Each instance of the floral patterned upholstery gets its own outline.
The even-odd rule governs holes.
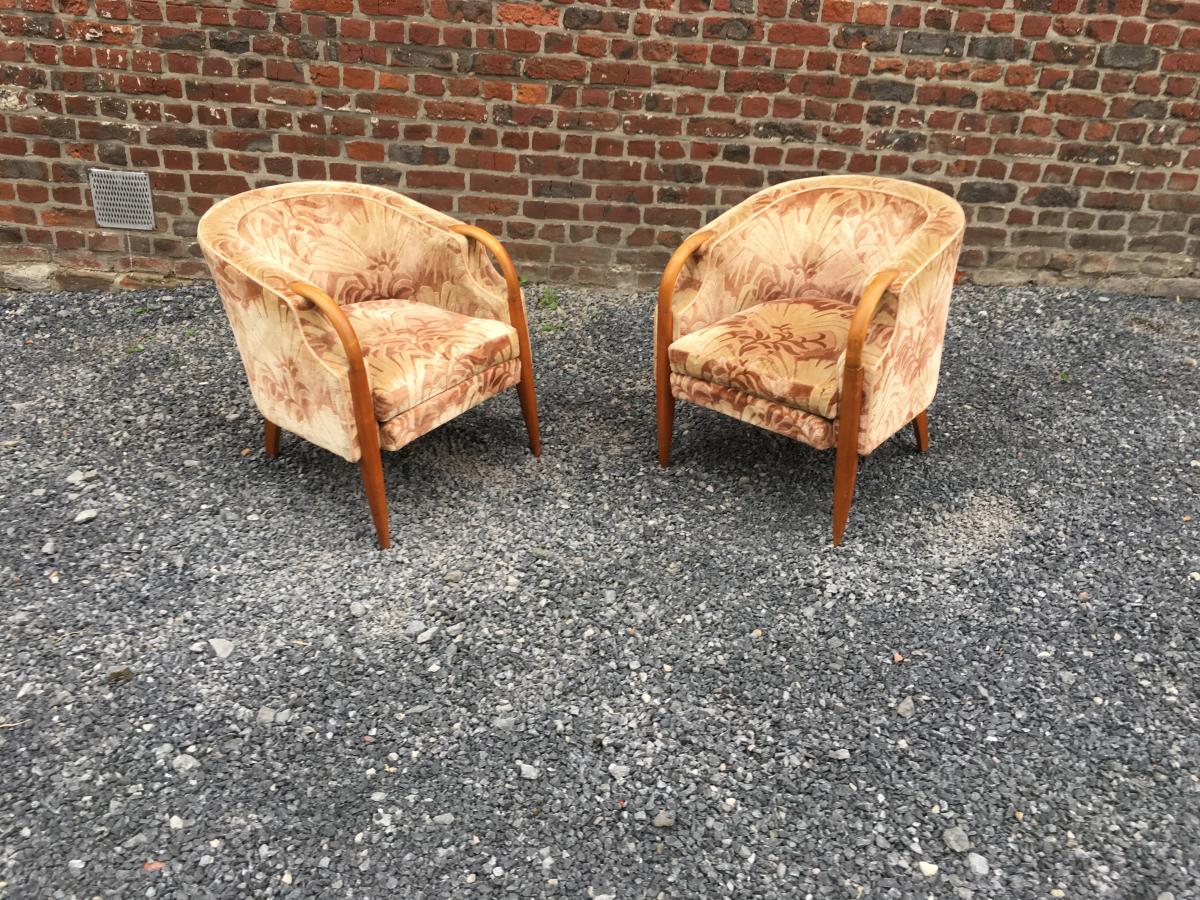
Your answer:
[[[820,446],[826,432],[780,412],[780,408],[832,420],[837,416],[846,335],[853,312],[866,284],[878,271],[899,271],[874,320],[863,356],[866,369],[862,413],[859,420],[858,453],[865,455],[930,406],[936,388],[951,290],[964,228],[963,210],[951,198],[931,188],[891,179],[849,175],[817,177],[785,182],[754,195],[701,229],[712,236],[685,264],[671,298],[672,340],[668,349],[672,391],[679,396]],[[701,390],[696,383],[707,382],[713,390]]]
[[[831,419],[836,417],[840,375],[839,366],[856,306],[845,301],[826,298],[774,300],[741,310],[704,329],[690,333],[671,344],[668,357],[675,372]],[[891,314],[884,309],[868,334],[868,352],[878,357],[891,335]]]
[[[335,182],[301,182],[251,190],[218,203],[202,217],[197,236],[220,292],[257,406],[268,420],[354,462],[361,458],[343,345],[324,314],[287,286],[299,280],[319,286],[342,306],[362,345],[384,447],[394,449],[516,383],[521,373],[516,331],[511,327],[505,283],[479,244],[450,230],[458,221],[394,192],[378,187]]]
[[[384,299],[363,301],[346,306],[344,311],[361,343],[370,378],[376,416],[381,424],[417,405],[500,364],[518,357],[518,335],[511,326],[493,319],[474,318],[416,301]],[[326,330],[309,336],[310,344],[324,360],[335,366],[342,352],[340,341]]]

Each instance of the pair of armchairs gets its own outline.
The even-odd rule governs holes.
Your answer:
[[[283,428],[358,464],[381,548],[390,546],[381,457],[511,386],[516,386],[533,455],[540,455],[537,404],[522,290],[510,256],[493,236],[387,189],[338,182],[300,182],[246,191],[213,206],[200,221],[198,238],[219,289],[265,429],[266,454],[275,457]],[[950,294],[964,226],[963,211],[952,199],[930,188],[886,178],[829,176],[786,182],[754,195],[687,238],[671,258],[662,277],[654,326],[659,462],[668,465],[676,397],[713,409],[822,449],[836,447],[833,539],[840,544],[852,499],[858,460],[911,422],[921,451],[928,448],[927,410],[936,389]]]

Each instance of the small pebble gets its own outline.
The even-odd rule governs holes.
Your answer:
[[[89,508],[81,511],[74,517],[74,523],[79,524],[90,522],[97,518],[98,514],[98,510]]]
[[[185,773],[196,769],[200,764],[198,760],[189,754],[184,753],[175,757],[172,762],[172,767],[177,771],[181,773]]]
[[[919,861],[918,866],[921,873],[926,877],[932,877],[938,873],[939,867],[934,863],[927,861]]]
[[[990,867],[986,858],[975,852],[969,852],[967,856],[968,865],[972,873],[980,877],[989,875]]]
[[[970,840],[964,829],[959,826],[954,826],[943,830],[943,840],[947,847],[956,852],[962,853],[967,851],[971,846]]]

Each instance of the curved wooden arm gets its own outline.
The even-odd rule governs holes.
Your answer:
[[[451,231],[469,238],[474,238],[490,252],[498,262],[507,286],[509,315],[511,324],[518,334],[520,357],[526,361],[532,358],[520,281],[510,256],[499,240],[484,229],[476,226],[463,223],[451,226]]]
[[[864,376],[862,358],[866,335],[880,302],[898,275],[898,271],[886,270],[876,274],[868,281],[851,321],[844,359],[843,377],[839,401],[837,435],[838,458],[837,471],[853,471],[856,458]],[[845,482],[839,480],[835,487],[835,545],[840,540],[853,489],[853,475]],[[842,511],[841,526],[837,525],[839,507]]]
[[[535,457],[541,455],[540,431],[538,426],[536,392],[533,373],[532,354],[520,281],[510,256],[499,240],[482,228],[460,222],[449,229],[453,232],[476,240],[495,257],[501,268],[507,287],[510,324],[517,333],[519,354],[521,362],[521,374],[518,389],[522,411],[530,438],[531,452]]]
[[[845,371],[861,367],[863,350],[867,333],[880,302],[901,272],[894,270],[886,270],[876,273],[866,284],[850,324],[845,355]]]
[[[499,240],[484,229],[477,226],[461,223],[451,227],[451,231],[469,238],[474,238],[492,254],[498,262],[507,287],[509,311],[513,326],[521,333],[525,330],[525,319],[520,282],[511,258]],[[520,321],[520,328],[516,325]]]
[[[360,343],[350,322],[336,301],[318,287],[304,282],[296,281],[288,285],[289,290],[314,304],[332,325],[342,344],[347,360],[349,371],[348,375],[360,449],[363,457],[379,455],[379,429],[374,410],[372,393]]]
[[[657,311],[658,333],[660,337],[664,336],[663,326],[666,325],[665,335],[666,343],[670,343],[673,321],[671,305],[677,281],[683,267],[694,253],[715,236],[714,232],[701,231],[692,234],[681,244],[671,256],[660,280]]]
[[[715,236],[714,232],[699,231],[689,236],[674,252],[665,268],[659,284],[656,321],[655,360],[655,369],[656,381],[662,390],[669,380],[669,368],[667,360],[667,349],[671,343],[673,330],[673,318],[672,305],[676,284],[682,269],[694,253]]]

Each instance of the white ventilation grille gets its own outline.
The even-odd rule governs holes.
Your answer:
[[[96,220],[99,226],[112,229],[154,230],[155,224],[152,198],[148,175],[144,172],[92,169],[88,172]]]

